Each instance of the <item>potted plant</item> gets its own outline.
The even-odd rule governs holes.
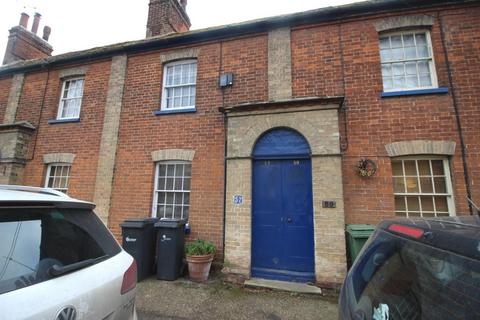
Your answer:
[[[194,242],[187,244],[185,248],[186,254],[186,259],[188,263],[189,275],[190,279],[194,281],[201,282],[207,281],[210,269],[214,254],[216,250],[215,246],[210,242],[203,240],[198,239]]]

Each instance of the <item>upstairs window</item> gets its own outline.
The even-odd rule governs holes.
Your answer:
[[[168,161],[157,163],[156,171],[155,188],[153,211],[153,216],[160,218],[180,220],[188,220],[189,210],[189,205],[191,185],[191,163],[187,161]]]
[[[84,84],[84,78],[77,78],[73,79],[68,79],[63,82],[62,91],[58,110],[57,119],[76,119],[80,117],[80,111],[82,100]]]
[[[392,160],[392,169],[394,186],[395,206],[395,212],[397,216],[410,217],[434,217],[454,215],[454,207],[448,160],[440,158],[431,158],[405,158]]]
[[[392,33],[380,36],[380,51],[382,75],[384,91],[396,91],[420,89],[438,88],[433,59],[430,35],[428,31],[409,31],[407,32]]]
[[[184,60],[166,64],[164,68],[163,89],[161,109],[164,110],[171,110],[194,109],[195,107],[196,90],[197,60]]]
[[[54,189],[62,192],[67,193],[68,189],[68,181],[69,183],[71,164],[51,164],[47,166],[47,171],[45,187]]]

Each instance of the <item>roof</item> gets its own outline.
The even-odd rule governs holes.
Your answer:
[[[372,0],[345,5],[329,7],[297,13],[264,18],[244,22],[161,36],[98,47],[87,50],[72,52],[46,58],[17,62],[0,67],[0,75],[39,70],[49,67],[70,63],[78,63],[129,53],[136,53],[159,49],[179,46],[243,36],[250,34],[265,32],[272,29],[282,27],[290,27],[318,23],[339,21],[382,13],[400,12],[415,9],[428,8],[449,5],[478,3],[480,0]]]
[[[63,208],[93,209],[96,206],[92,203],[72,198],[61,192],[53,189],[45,188],[7,185],[0,185],[0,207],[31,206],[51,206]]]

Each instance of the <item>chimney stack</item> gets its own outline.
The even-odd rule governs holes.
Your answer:
[[[42,35],[43,40],[47,41],[48,42],[51,31],[51,28],[49,26],[45,26],[43,30],[43,37]]]
[[[40,23],[41,15],[39,13],[35,13],[34,15],[34,19],[31,30],[32,33],[37,34],[38,28]]]
[[[53,49],[51,45],[47,41],[51,32],[50,27],[45,27],[43,31],[43,39],[36,35],[40,22],[41,15],[39,13],[35,13],[31,32],[27,30],[29,15],[22,12],[19,25],[14,27],[9,30],[10,33],[4,57],[3,64],[8,64],[17,61],[44,58],[51,56]]]
[[[28,26],[29,16],[27,13],[23,12],[22,14],[21,12],[20,22],[19,20],[19,25],[25,28],[25,30]]]
[[[191,25],[189,18],[186,11],[187,0],[149,0],[149,9],[148,16],[146,38],[151,37],[165,35],[167,34],[184,32],[188,31]]]

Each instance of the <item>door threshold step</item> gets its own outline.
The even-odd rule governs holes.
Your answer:
[[[304,283],[289,282],[283,281],[262,279],[258,278],[253,278],[245,281],[244,283],[246,287],[257,288],[265,288],[285,291],[306,294],[314,294],[321,295],[322,293],[321,289],[315,286]]]

